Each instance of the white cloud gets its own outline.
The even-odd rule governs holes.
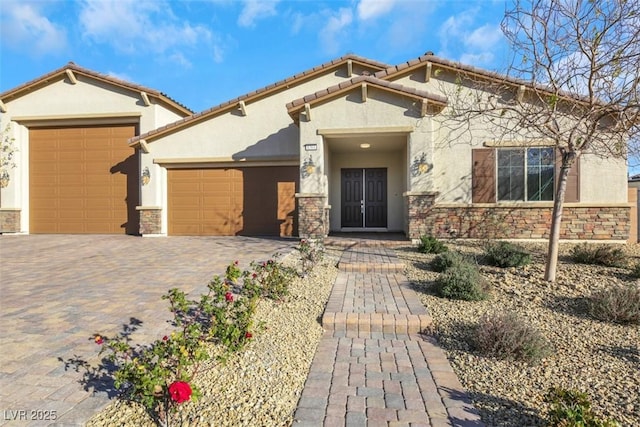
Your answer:
[[[397,0],[360,0],[357,6],[357,15],[360,20],[367,20],[374,19],[389,12],[394,6]]]
[[[440,42],[440,50],[438,54],[470,65],[490,67],[496,59],[495,52],[503,37],[499,24],[486,23],[478,27],[475,21],[479,10],[472,8],[450,17],[439,27],[438,34]]]
[[[498,41],[502,39],[502,32],[499,25],[486,24],[476,29],[465,37],[465,45],[475,48],[480,48],[480,49],[495,45]]]
[[[38,10],[39,3],[21,3],[10,1],[4,3],[0,9],[1,18],[0,23],[0,33],[3,43],[15,50],[20,50],[36,56],[61,53],[67,49],[67,37],[65,29],[51,21]]]
[[[320,36],[321,42],[325,51],[330,54],[335,54],[340,50],[343,32],[345,28],[349,26],[353,21],[353,14],[351,9],[346,8],[342,8],[330,15],[324,26],[320,32]]]
[[[129,54],[137,54],[141,52],[148,52],[166,55],[169,59],[173,58],[178,65],[189,67],[191,63],[187,58],[187,51],[210,47],[216,41],[211,31],[203,25],[194,25],[176,18],[171,9],[171,3],[163,1],[135,0],[85,0],[81,3],[80,20],[83,37],[94,42],[112,45],[116,50]]]
[[[459,60],[461,63],[476,66],[481,66],[490,64],[495,60],[495,55],[491,52],[482,52],[477,54],[471,53],[464,53],[461,55]]]
[[[245,0],[243,9],[238,19],[238,24],[242,27],[253,27],[257,20],[266,18],[277,15],[276,8],[278,0]]]

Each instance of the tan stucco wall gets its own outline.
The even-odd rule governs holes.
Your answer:
[[[440,193],[437,199],[438,203],[471,203],[471,156],[470,147],[482,147],[484,143],[500,140],[521,140],[525,135],[506,136],[500,133],[498,128],[481,119],[469,123],[449,122],[445,121],[446,111],[433,119],[434,133],[434,189]],[[587,153],[580,158],[580,203],[625,203],[627,196],[627,170],[626,161],[622,158],[603,158]],[[443,72],[439,78],[432,77],[429,82],[424,83],[424,68],[393,81],[396,83],[438,94],[454,93],[457,87],[451,78],[447,79]]]
[[[288,114],[286,108],[288,102],[335,84],[345,79],[346,75],[342,72],[333,70],[312,80],[297,85],[254,102],[246,102],[246,116],[242,115],[239,108],[153,140],[148,143],[150,153],[141,155],[142,168],[149,167],[152,174],[152,180],[148,186],[142,187],[142,206],[158,206],[162,208],[162,231],[166,234],[167,226],[167,189],[165,160],[184,160],[192,163],[200,158],[199,168],[205,163],[212,167],[221,162],[239,161],[238,167],[254,161],[277,161],[281,159],[288,159],[294,161],[300,157],[299,138],[299,129]]]
[[[48,126],[77,124],[116,123],[123,121],[130,123],[137,122],[141,134],[181,118],[179,114],[152,101],[150,106],[145,106],[139,93],[104,83],[86,79],[82,76],[77,76],[78,80],[77,84],[71,84],[66,79],[57,81],[14,99],[5,102],[8,111],[0,116],[0,125],[3,131],[10,122],[12,136],[18,149],[16,156],[17,168],[11,171],[11,181],[8,187],[1,189],[1,208],[16,208],[21,210],[21,232],[29,232],[29,126],[42,125]]]

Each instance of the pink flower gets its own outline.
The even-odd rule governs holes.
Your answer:
[[[226,292],[225,296],[225,300],[228,302],[233,302],[234,298],[232,293],[230,292]]]
[[[176,381],[170,385],[168,389],[171,399],[177,403],[182,403],[189,400],[192,393],[192,390],[190,386],[187,382],[180,381]]]
[[[102,345],[104,342],[103,338],[99,335],[96,335],[94,339],[95,343],[99,345]]]

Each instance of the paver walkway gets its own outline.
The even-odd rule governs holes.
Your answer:
[[[477,411],[471,403],[442,350],[431,336],[420,334],[431,322],[430,316],[402,273],[404,266],[390,249],[370,242],[353,243],[343,252],[339,265],[340,272],[333,287],[322,321],[325,332],[316,353],[295,414],[294,426],[483,426]]]

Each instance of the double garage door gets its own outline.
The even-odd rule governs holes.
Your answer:
[[[291,236],[296,234],[295,213],[295,195],[299,174],[298,168],[294,166],[221,168],[209,169],[168,169],[168,234],[173,235],[250,235]]]
[[[299,173],[296,166],[259,167],[202,169],[168,169],[168,187],[169,235],[205,236],[209,235],[228,236],[240,235],[289,236],[295,235],[295,196]]]
[[[58,128],[32,128],[29,133],[30,233],[55,233],[136,234],[138,227],[138,218],[135,208],[138,202],[138,161],[134,150],[128,146],[127,140],[135,135],[135,125],[116,126],[93,126]]]

